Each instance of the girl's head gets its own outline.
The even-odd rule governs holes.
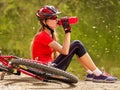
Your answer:
[[[47,5],[43,7],[38,10],[36,16],[37,14],[38,19],[40,22],[43,28],[45,28],[45,27],[49,29],[53,29],[52,30],[56,28],[57,26],[57,16],[60,12],[53,6],[49,6]]]

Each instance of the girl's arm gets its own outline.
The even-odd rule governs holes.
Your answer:
[[[58,42],[54,41],[49,44],[50,48],[51,47],[56,51],[57,51],[62,54],[67,55],[68,55],[70,46],[70,36],[71,28],[69,24],[69,18],[67,17],[65,17],[61,19],[62,25],[65,32],[65,36],[64,41],[62,47]]]
[[[49,44],[49,46],[55,50],[56,51],[57,51],[62,54],[67,55],[68,55],[70,46],[70,33],[69,32],[65,34],[65,36],[64,40],[63,45],[60,45],[58,42],[54,41]]]

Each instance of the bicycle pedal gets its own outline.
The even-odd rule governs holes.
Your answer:
[[[16,71],[18,72],[13,74],[15,75],[21,75],[21,72],[19,71]]]
[[[16,69],[14,69],[13,72],[14,75],[21,75],[21,72]]]

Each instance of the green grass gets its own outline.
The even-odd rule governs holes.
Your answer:
[[[95,63],[100,69],[104,67],[104,69],[112,75],[117,77],[120,78],[120,74],[119,70],[120,72],[119,63],[114,61],[114,65],[112,60],[106,61],[108,60],[104,60],[104,61],[101,62],[100,60],[99,64],[97,63]],[[86,71],[85,70],[79,62],[76,57],[74,57],[71,62],[67,70],[68,72],[72,72],[74,74],[80,78],[78,79],[84,80],[86,76]]]

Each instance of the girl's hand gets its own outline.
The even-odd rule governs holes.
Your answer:
[[[66,17],[64,17],[61,19],[62,25],[64,29],[65,33],[71,32],[71,28],[69,23],[69,19],[66,15]]]

